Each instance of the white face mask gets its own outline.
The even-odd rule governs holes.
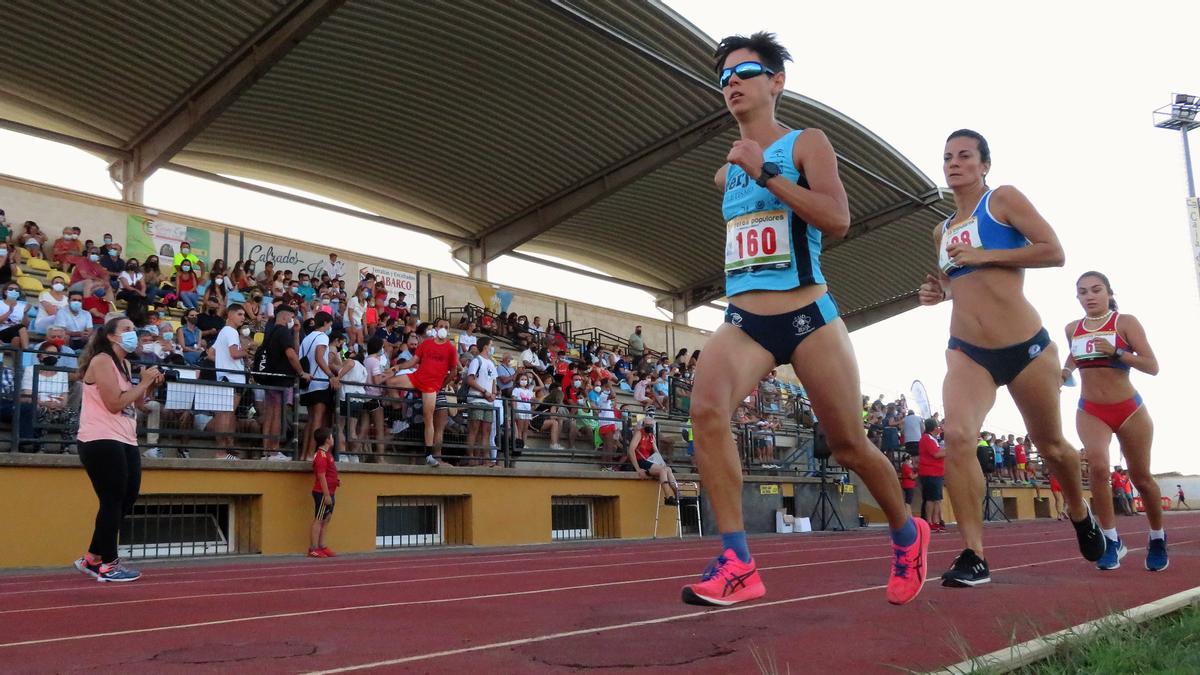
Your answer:
[[[519,382],[519,386],[523,388],[528,386],[528,384],[529,384],[527,380],[520,380]]]
[[[63,291],[65,287],[63,284],[59,283],[55,283],[53,284],[52,285],[52,289],[57,292],[61,292]]]
[[[287,326],[288,329],[293,329],[295,325],[295,319],[293,318],[294,319],[289,319]]]
[[[241,335],[247,337],[251,334],[251,331],[249,327],[242,327],[240,330]]]
[[[493,346],[489,346],[489,352],[488,350],[489,355],[494,355],[495,353],[495,347]]]
[[[446,327],[436,328],[435,335],[437,339],[444,339],[448,336],[448,331]]]

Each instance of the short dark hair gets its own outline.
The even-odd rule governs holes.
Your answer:
[[[367,347],[367,354],[374,354],[382,351],[383,339],[377,336],[373,336],[368,340]]]
[[[937,427],[937,422],[932,418],[926,418],[924,421],[924,429],[926,433],[932,433]]]
[[[314,326],[317,328],[321,328],[326,325],[332,323],[333,319],[332,315],[329,312],[321,311],[316,313],[314,320]]]
[[[487,336],[479,337],[476,344],[481,353],[489,346],[491,342],[491,338]]]
[[[320,427],[314,431],[314,440],[316,447],[321,448],[332,434],[331,429],[327,427]]]
[[[277,317],[279,313],[285,312],[288,313],[295,313],[295,308],[289,305],[282,304],[274,310]]]
[[[982,162],[991,162],[990,148],[987,141],[984,136],[977,132],[969,129],[960,129],[955,131],[946,138],[946,143],[955,138],[969,138],[977,141],[977,147]]]
[[[735,35],[724,38],[718,45],[714,54],[715,62],[714,66],[716,73],[720,74],[724,67],[724,63],[729,54],[740,49],[747,49],[756,53],[764,66],[776,74],[784,71],[784,62],[793,60],[789,51],[779,43],[774,33],[761,31],[753,34],[748,38],[742,35]]]
[[[227,314],[232,312],[239,311],[244,311],[244,306],[239,303],[233,303],[228,306],[226,310]]]

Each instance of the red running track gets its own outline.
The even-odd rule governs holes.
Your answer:
[[[0,662],[6,672],[57,672],[81,669],[127,672],[218,671],[303,672],[359,669],[400,672],[516,672],[591,669],[679,672],[757,672],[755,654],[793,671],[834,668],[853,673],[932,669],[1190,588],[1200,579],[1200,513],[1168,515],[1172,566],[1158,575],[1143,570],[1145,519],[1122,518],[1119,522],[1131,550],[1121,569],[1102,573],[1079,557],[1070,525],[1047,521],[990,526],[986,538],[994,583],[975,589],[946,589],[932,579],[915,602],[901,608],[888,605],[883,597],[890,551],[883,531],[755,537],[751,545],[769,592],[764,600],[717,611],[680,604],[679,587],[698,573],[715,553],[713,540],[596,543],[492,551],[393,553],[323,560],[287,559],[147,565],[143,580],[132,584],[99,584],[75,572],[0,576]],[[930,569],[939,574],[961,549],[954,532],[933,536]]]

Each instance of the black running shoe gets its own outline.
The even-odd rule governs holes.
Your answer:
[[[991,582],[990,573],[987,561],[979,558],[973,549],[965,549],[955,560],[950,569],[942,574],[942,585],[948,587],[973,587]]]
[[[1093,515],[1089,505],[1087,509],[1087,517],[1082,521],[1078,522],[1072,521],[1076,534],[1080,552],[1087,561],[1096,562],[1105,554],[1107,546],[1101,527]]]

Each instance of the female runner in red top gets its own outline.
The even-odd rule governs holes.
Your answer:
[[[1064,383],[1073,369],[1079,368],[1082,393],[1076,415],[1077,430],[1088,462],[1093,494],[1105,494],[1110,484],[1110,464],[1109,448],[1112,437],[1116,435],[1133,483],[1142,497],[1151,531],[1147,554],[1146,569],[1158,572],[1168,566],[1160,490],[1150,472],[1150,455],[1153,432],[1151,417],[1130,380],[1131,367],[1154,376],[1158,373],[1159,366],[1140,322],[1133,315],[1119,314],[1108,278],[1100,272],[1088,271],[1077,280],[1077,296],[1086,316],[1065,326],[1071,350],[1062,372]],[[1093,499],[1093,508],[1105,534],[1106,552],[1097,563],[1099,570],[1117,569],[1127,550],[1116,529],[1116,520],[1111,499]]]
[[[417,368],[415,372],[405,375],[396,375],[387,381],[388,386],[418,390],[421,394],[424,425],[425,463],[431,466],[442,465],[435,455],[440,453],[440,448],[435,448],[435,429],[434,416],[436,408],[437,393],[457,374],[459,366],[457,350],[454,344],[448,340],[448,320],[443,318],[436,321],[429,333],[433,339],[427,338],[419,344],[411,360],[397,366],[399,370]]]

